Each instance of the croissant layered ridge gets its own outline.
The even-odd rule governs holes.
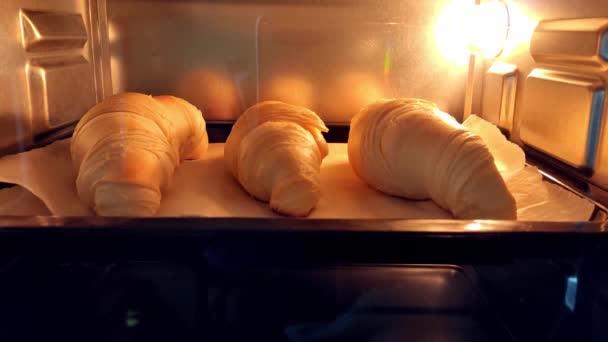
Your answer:
[[[199,110],[182,99],[170,96],[160,96],[154,97],[136,93],[121,93],[107,98],[95,106],[84,115],[75,128],[70,147],[72,161],[77,171],[76,187],[80,199],[94,209],[95,213],[102,216],[152,216],[158,211],[163,192],[171,183],[176,168],[184,159],[197,159],[203,156],[208,146],[208,140],[204,118]]]
[[[321,195],[320,182],[320,167],[323,159],[328,153],[328,146],[321,132],[329,131],[322,120],[312,111],[306,108],[275,101],[265,101],[252,106],[241,115],[233,127],[225,145],[224,158],[227,168],[247,192],[257,199],[268,202],[272,209],[282,214],[293,216],[307,216],[317,204]]]
[[[493,157],[481,138],[467,130],[448,114],[441,111],[431,102],[419,99],[405,98],[403,99],[383,99],[365,107],[352,119],[348,143],[348,152],[350,164],[357,175],[372,187],[387,194],[412,199],[431,199],[443,208],[449,210],[456,218],[467,219],[516,219],[515,200],[508,190],[494,163]]]

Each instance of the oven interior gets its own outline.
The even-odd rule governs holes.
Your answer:
[[[608,312],[605,222],[608,199],[608,131],[605,127],[608,56],[608,1],[484,1],[432,0],[261,1],[67,0],[8,0],[0,4],[1,63],[0,68],[0,146],[3,156],[32,149],[70,136],[76,122],[89,107],[112,94],[127,91],[181,96],[204,110],[211,143],[223,143],[240,112],[261,100],[278,99],[313,108],[329,126],[328,143],[346,143],[351,118],[364,104],[382,97],[418,97],[432,101],[461,121],[473,113],[492,123],[526,151],[526,162],[542,171],[543,178],[593,205],[589,218],[578,222],[476,222],[358,220],[224,219],[105,220],[93,218],[1,217],[0,340],[9,341],[46,339],[67,341],[254,340],[277,341],[607,341]]]

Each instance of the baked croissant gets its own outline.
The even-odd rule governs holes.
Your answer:
[[[76,186],[79,197],[99,215],[106,216],[153,216],[159,208],[162,192],[170,183],[176,168],[183,159],[198,159],[204,154],[208,146],[208,140],[205,123],[201,112],[184,100],[170,96],[161,96],[153,97],[136,93],[122,93],[107,98],[87,112],[76,126],[71,142],[71,157],[77,172]]]
[[[227,168],[249,194],[260,200],[268,202],[273,210],[286,215],[297,216],[305,216],[309,214],[320,198],[320,181],[319,176],[322,159],[328,154],[328,146],[321,133],[329,131],[320,118],[312,111],[306,108],[275,101],[267,101],[256,104],[245,111],[235,123],[226,142],[224,153],[224,157]]]
[[[494,163],[493,157],[480,138],[467,130],[448,114],[440,111],[432,102],[416,99],[385,99],[366,106],[352,119],[348,143],[349,161],[356,174],[371,186],[387,194],[413,199],[431,199],[441,207],[450,211],[456,218],[469,219],[516,219],[515,200],[507,188]]]

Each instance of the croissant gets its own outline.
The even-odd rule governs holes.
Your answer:
[[[162,191],[170,184],[176,167],[185,159],[199,159],[209,147],[205,123],[201,112],[184,100],[170,96],[161,96],[153,97],[135,93],[122,93],[107,98],[87,112],[78,123],[73,134],[70,147],[72,160],[77,172],[76,186],[79,197],[99,215],[106,216],[151,216],[156,213],[160,205]]]
[[[224,157],[227,168],[249,194],[260,200],[269,202],[271,208],[282,214],[294,216],[307,216],[320,199],[320,166],[323,159],[328,153],[328,146],[321,133],[329,131],[320,118],[312,111],[306,108],[275,101],[267,101],[256,104],[245,111],[235,123],[225,144]]]
[[[450,211],[456,218],[469,219],[516,219],[516,207],[514,198],[508,190],[494,163],[493,157],[480,138],[467,130],[448,114],[440,111],[432,102],[416,99],[385,99],[366,106],[352,119],[348,142],[348,152],[350,164],[358,176],[371,186],[387,194],[413,199],[431,199],[441,207]]]

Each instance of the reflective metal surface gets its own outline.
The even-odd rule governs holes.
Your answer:
[[[29,94],[31,111],[42,118],[32,123],[34,131],[41,132],[78,120],[96,101],[95,97],[93,77],[90,63],[81,56],[70,56],[70,57],[31,59],[26,67]],[[64,96],[69,92],[70,97]]]
[[[510,132],[512,128],[518,76],[517,78],[517,66],[498,62],[492,65],[485,74],[483,83],[482,112],[483,118]]]
[[[536,62],[541,63],[581,66],[587,66],[600,69],[600,70],[608,68],[608,61],[604,51],[606,33],[608,32],[608,18],[583,18],[576,19],[545,21],[539,23],[533,36],[530,46],[530,52]]]
[[[520,136],[525,143],[549,154],[577,168],[593,169],[595,161],[599,136],[598,130],[604,109],[604,99],[605,93],[603,81],[598,78],[590,77],[541,69],[535,69],[526,80],[526,90]]]
[[[574,224],[567,222],[536,222],[477,220],[473,221],[459,220],[411,220],[365,219],[350,220],[338,219],[304,219],[282,218],[278,219],[254,218],[153,218],[149,219],[131,218],[84,217],[0,217],[0,234],[15,232],[27,232],[26,228],[37,229],[60,229],[76,232],[115,232],[124,229],[126,234],[153,235],[160,233],[179,236],[196,235],[210,236],[215,233],[236,231],[251,232],[308,232],[312,233],[351,232],[386,233],[404,233],[421,234],[428,237],[443,238],[449,237],[442,234],[455,234],[459,236],[481,237],[487,234],[517,234],[521,233],[564,234],[598,234],[605,235],[608,231],[608,222],[579,222]]]
[[[54,1],[34,0],[6,0],[0,2],[0,85],[2,89],[0,93],[0,149],[17,145],[23,146],[32,140],[34,136],[79,117],[82,110],[94,104],[94,82],[90,60],[89,38],[85,28],[88,24],[87,0],[58,0]]]
[[[83,19],[80,14],[68,14],[46,11],[40,11],[22,10],[20,15],[21,21],[23,46],[27,52],[45,52],[57,50],[65,50],[75,48],[82,48],[87,41],[87,33]]]
[[[278,99],[310,106],[329,123],[347,124],[350,118],[362,105],[379,97],[415,96],[430,99],[457,117],[461,116],[467,65],[455,63],[436,43],[435,26],[449,0],[424,1],[348,0],[286,2],[271,0],[259,2],[232,0],[213,1],[119,0],[8,0],[0,3],[0,84],[4,90],[0,95],[0,148],[23,142],[78,118],[83,109],[111,93],[125,90],[174,94],[185,97],[203,109],[208,121],[233,121],[243,109],[259,100]],[[524,37],[520,23],[532,27],[540,20],[536,35],[517,46],[505,46],[504,53],[494,61],[477,61],[473,110],[511,132],[511,139],[520,142],[520,128],[527,106],[524,101],[538,101],[526,90],[523,78],[535,68],[553,68],[587,77],[592,73],[605,84],[608,78],[604,67],[608,58],[608,36],[605,29],[608,3],[591,0],[554,0],[550,5],[541,0],[516,1],[518,11],[510,11],[512,36]],[[594,173],[585,176],[599,186],[608,190],[608,133],[601,113],[595,113],[590,121],[600,122],[586,136],[568,136],[575,141],[584,140],[584,161],[580,152],[558,151],[550,155],[569,155],[560,159],[580,168],[595,164]],[[496,60],[518,67],[508,76],[490,67]],[[601,96],[596,92],[594,108],[598,108]],[[584,126],[587,115],[573,125]],[[593,153],[590,144],[597,140],[597,152]]]
[[[586,0],[568,1],[552,1],[550,5],[540,0],[528,0],[520,3],[522,11],[525,15],[540,22],[528,46],[524,49],[517,49],[510,54],[500,57],[500,61],[516,64],[522,76],[531,73],[533,69],[539,67],[576,74],[583,78],[589,77],[599,79],[605,85],[608,81],[606,50],[608,36],[606,32],[608,21],[608,2]],[[568,140],[579,149],[576,163],[572,159],[571,151],[566,150],[550,154],[571,155],[560,159],[572,165],[594,164],[593,173],[588,169],[584,177],[605,190],[608,189],[608,132],[605,118],[608,107],[600,90],[591,101],[595,101],[593,106],[596,110],[591,116],[592,123],[587,133],[580,136],[563,136],[562,141]],[[525,128],[519,129],[525,119],[527,102],[538,100],[532,98],[545,93],[528,94],[526,81],[518,85],[513,128],[511,139],[521,142],[520,131],[524,132]],[[570,123],[581,128],[588,120],[590,115],[575,116],[573,113]],[[545,140],[555,139],[555,136],[546,136]],[[584,163],[582,161],[583,148],[586,155]],[[549,126],[556,125],[552,122]]]
[[[552,20],[590,18],[608,18],[608,2],[604,1],[588,0],[554,0],[550,1],[542,0],[524,0],[520,1],[513,1],[518,5],[521,16],[532,22],[539,22],[543,20]],[[518,83],[513,128],[511,135],[511,139],[515,141],[519,141],[519,129],[523,116],[523,103],[526,96],[526,92],[524,78],[535,68],[542,67],[546,68],[546,65],[538,65],[535,61],[530,52],[531,34],[527,40],[518,46],[512,48],[511,51],[507,51],[497,58],[498,61],[517,65],[521,82]],[[597,178],[597,174],[592,177],[597,184],[602,186],[608,189],[608,177]],[[526,31],[528,25],[520,25],[520,27],[510,27],[523,35]],[[606,72],[601,72],[598,76],[606,80]],[[571,63],[570,67],[579,70],[577,66]],[[532,24],[531,33],[533,33],[536,24]],[[593,68],[583,66],[583,68],[588,70]],[[601,167],[599,159],[597,161],[598,167]],[[605,173],[608,175],[608,169]],[[576,46],[577,42],[573,44]]]
[[[466,65],[454,65],[440,53],[435,43],[434,28],[437,17],[447,0],[427,1],[338,1],[295,3],[259,2],[149,1],[127,1],[107,0],[112,83],[114,92],[129,90],[155,94],[166,93],[182,96],[201,107],[208,121],[234,120],[242,110],[260,100],[283,100],[310,106],[328,123],[348,123],[361,106],[380,97],[422,97],[437,102],[442,109],[459,117],[462,111]]]
[[[73,255],[111,258],[157,256],[195,260],[207,252],[209,246],[215,246],[218,253],[233,251],[242,255],[241,260],[270,260],[281,263],[302,264],[330,263],[335,264],[359,262],[372,263],[382,262],[445,263],[489,262],[511,258],[542,257],[555,258],[580,255],[581,251],[594,246],[607,246],[606,224],[589,222],[569,223],[499,221],[387,220],[330,220],[286,219],[254,219],[156,218],[152,219],[68,218],[39,217],[13,218],[2,217],[0,221],[0,247],[6,255],[30,253],[41,255]]]

